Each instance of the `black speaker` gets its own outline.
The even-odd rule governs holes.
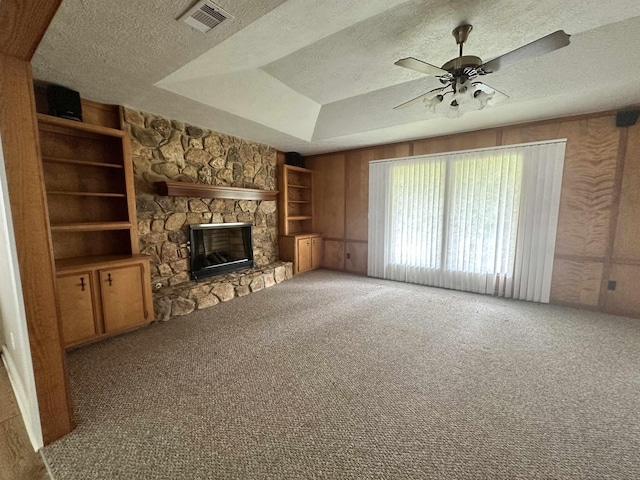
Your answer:
[[[285,164],[304,168],[304,158],[300,153],[296,152],[286,152],[285,155]]]
[[[57,85],[51,85],[47,87],[47,96],[49,107],[49,115],[80,121],[82,121],[82,109],[80,96],[79,92]]]
[[[637,121],[640,116],[640,110],[628,110],[626,111],[622,111],[617,113],[616,118],[616,127],[629,127],[635,125]]]

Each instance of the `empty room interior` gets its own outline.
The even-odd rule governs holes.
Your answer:
[[[640,81],[640,2],[628,0],[451,1],[419,0],[138,0],[0,0],[0,347],[0,480],[183,479],[640,479]]]

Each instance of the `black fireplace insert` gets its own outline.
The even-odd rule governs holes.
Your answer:
[[[252,224],[248,223],[225,223],[190,225],[190,259],[191,279],[196,280],[234,271],[253,267]]]

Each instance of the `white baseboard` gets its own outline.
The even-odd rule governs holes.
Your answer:
[[[18,405],[30,440],[35,451],[40,450],[43,446],[43,441],[38,410],[34,408],[27,395],[24,386],[13,361],[10,352],[4,344],[2,347],[2,356],[3,362],[7,370],[10,381],[13,388]],[[37,407],[37,400],[35,403]]]

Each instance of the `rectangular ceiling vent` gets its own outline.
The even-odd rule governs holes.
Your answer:
[[[216,4],[208,0],[200,1],[185,14],[180,19],[192,27],[204,33],[207,33],[225,21],[235,18]]]

